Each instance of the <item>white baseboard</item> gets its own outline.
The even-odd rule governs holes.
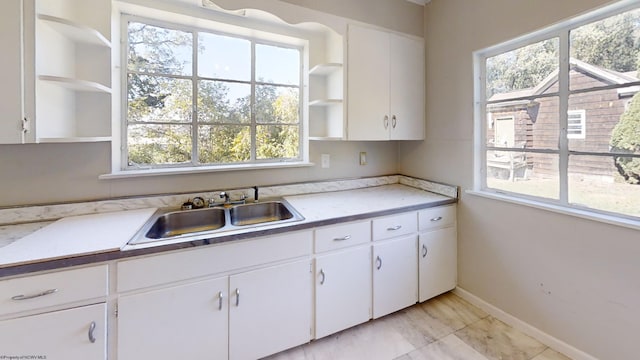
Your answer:
[[[509,314],[462,288],[457,287],[452,291],[460,297],[483,310],[492,316],[520,331],[530,336],[551,348],[575,360],[598,360],[598,359],[560,340],[519,319]]]

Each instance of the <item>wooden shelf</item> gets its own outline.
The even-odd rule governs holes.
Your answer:
[[[314,100],[309,102],[309,106],[328,106],[342,104],[343,100],[341,99],[321,99],[317,100]]]
[[[105,142],[112,141],[112,136],[105,136],[101,137],[97,136],[95,137],[66,137],[52,138],[46,137],[38,138],[37,141],[39,143],[67,143],[88,142]]]
[[[320,64],[315,66],[309,70],[309,75],[313,75],[324,76],[332,73],[342,68],[343,65],[340,63],[326,63],[324,64]]]
[[[104,93],[111,94],[111,89],[108,87],[98,83],[89,81],[70,78],[56,76],[44,75],[39,75],[38,78],[39,80],[51,82],[63,87],[71,89],[76,91],[89,92],[100,92]]]
[[[310,135],[309,140],[314,141],[342,141],[343,139],[344,138],[338,137],[327,137],[315,136],[311,136]]]
[[[45,21],[54,29],[75,42],[101,46],[107,47],[111,48],[111,42],[104,37],[98,30],[79,24],[73,22],[69,20],[53,16],[42,14],[38,14],[38,19]]]

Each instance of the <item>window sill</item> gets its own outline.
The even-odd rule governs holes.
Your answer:
[[[173,168],[163,168],[132,170],[124,170],[107,174],[100,175],[98,179],[103,180],[129,178],[174,175],[193,174],[251,170],[276,169],[285,168],[308,167],[316,165],[310,162],[282,162],[284,163],[258,164],[246,164],[234,165],[212,166]]]
[[[508,202],[513,204],[522,205],[566,215],[578,217],[584,219],[595,221],[628,228],[636,230],[640,230],[640,221],[609,215],[603,214],[581,209],[573,208],[526,199],[518,198],[512,196],[490,192],[489,191],[467,190],[465,193],[486,198]]]

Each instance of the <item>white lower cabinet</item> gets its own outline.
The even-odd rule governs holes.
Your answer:
[[[106,360],[106,305],[102,303],[18,318],[0,321],[0,353],[10,358],[23,356],[27,358],[40,356],[49,359],[82,360]]]
[[[235,360],[248,359],[256,359],[308,342],[311,338],[312,303],[311,298],[311,260],[304,260],[242,273],[230,276],[229,282],[231,290],[229,316],[229,359]]]
[[[118,301],[118,360],[187,358],[200,359],[226,359],[228,355],[228,277],[225,277],[120,297]]]
[[[433,297],[455,288],[457,279],[457,250],[456,227],[448,227],[423,233],[422,232],[419,236],[419,301],[423,302]]]
[[[315,338],[318,339],[364,322],[368,321],[371,317],[371,246],[363,246],[315,257]]]
[[[417,240],[416,234],[374,244],[373,249],[373,318],[377,318],[407,307],[416,303],[418,298],[418,287]]]

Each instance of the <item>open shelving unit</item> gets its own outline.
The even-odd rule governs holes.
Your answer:
[[[88,2],[80,0],[62,0],[55,2],[44,0],[36,0],[35,9],[35,142],[88,142],[109,141],[111,137],[111,41],[107,38],[110,34],[110,0],[99,0]]]
[[[343,37],[333,32],[327,32],[325,40],[327,45],[315,65],[311,67],[308,73],[310,87],[309,94],[309,139],[319,141],[336,141],[345,139],[345,112],[344,99],[345,87],[343,59],[344,47]]]

